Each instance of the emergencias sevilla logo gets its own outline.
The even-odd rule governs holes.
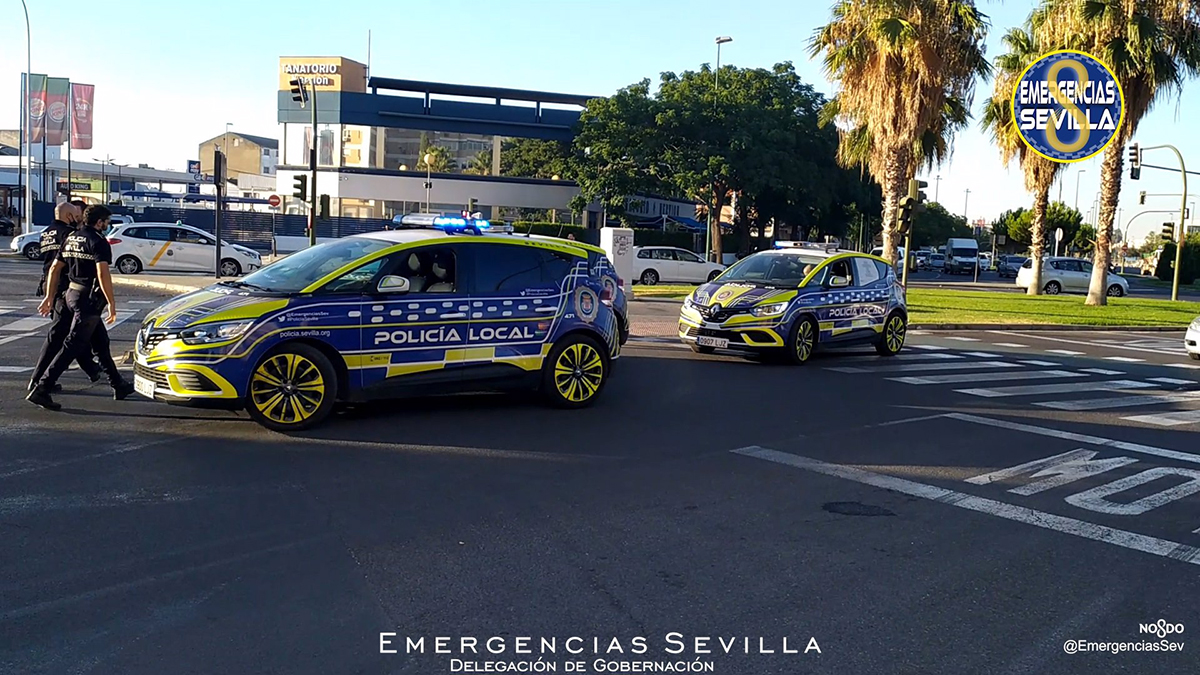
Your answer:
[[[1013,88],[1012,113],[1019,135],[1032,150],[1044,158],[1061,163],[1082,161],[1102,152],[1115,137],[1123,120],[1124,108],[1123,93],[1114,72],[1103,62],[1087,53],[1071,50],[1060,50],[1043,55],[1027,67]]]

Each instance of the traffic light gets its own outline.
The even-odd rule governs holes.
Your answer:
[[[221,150],[214,148],[213,167],[213,178],[218,190],[222,189],[225,184],[226,163],[224,154]]]
[[[1129,146],[1129,158],[1131,166],[1130,171],[1130,177],[1132,180],[1136,180],[1140,179],[1141,161],[1139,143],[1135,142]]]
[[[468,217],[473,216],[477,209],[477,198],[469,198],[468,207],[467,206]]]
[[[914,213],[916,209],[916,201],[914,197],[906,195],[899,200],[899,204],[897,216],[897,230],[899,235],[906,236],[911,229],[913,222]]]
[[[1164,223],[1162,226],[1162,240],[1165,242],[1174,242],[1175,227],[1174,223]]]
[[[330,211],[330,196],[327,194],[323,194],[319,196],[318,217],[322,219],[328,219]]]
[[[298,78],[294,78],[290,80],[291,92],[293,101],[299,103],[301,108],[305,108],[309,100],[307,88],[302,80]]]
[[[927,200],[927,196],[922,190],[928,186],[928,182],[923,180],[911,179],[909,182],[909,196],[914,198],[918,207],[918,212],[926,210],[922,206]]]
[[[1143,206],[1146,202],[1147,192],[1143,190],[1139,192],[1139,204]]]
[[[293,196],[302,202],[306,202],[308,194],[307,185],[308,179],[307,175],[299,174],[294,176]]]

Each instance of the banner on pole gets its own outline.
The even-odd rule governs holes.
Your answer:
[[[72,83],[72,96],[74,109],[71,119],[71,144],[74,149],[91,149],[93,141],[93,123],[94,85]]]
[[[45,97],[46,106],[45,111],[45,141],[48,146],[59,146],[66,142],[69,131],[68,126],[68,99],[70,91],[70,81],[66,78],[48,77],[47,81]]]
[[[44,75],[31,74],[27,88],[27,100],[25,105],[27,142],[31,144],[42,142],[45,134],[46,110],[46,90],[48,78]]]

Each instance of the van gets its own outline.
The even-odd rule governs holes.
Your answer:
[[[972,274],[978,265],[978,243],[975,239],[967,238],[949,238],[946,243],[945,252],[946,257],[945,264],[945,272],[952,274],[965,273]]]

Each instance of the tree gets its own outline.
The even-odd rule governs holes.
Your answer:
[[[1054,202],[1043,212],[1043,226],[1038,240],[1038,229],[1034,225],[1034,210],[1023,210],[1020,215],[1009,222],[1008,236],[1018,242],[1030,246],[1031,251],[1044,252],[1048,246],[1053,251],[1055,241],[1054,237],[1057,230],[1062,228],[1064,246],[1072,244],[1076,239],[1082,225],[1082,214],[1061,202]]]
[[[469,165],[463,172],[467,174],[485,176],[491,175],[493,161],[491,149],[486,149],[478,152],[472,159]]]
[[[1144,257],[1152,254],[1163,247],[1163,240],[1161,234],[1156,232],[1152,232],[1145,237],[1142,244],[1137,249],[1138,253]]]
[[[1113,224],[1119,200],[1125,148],[1141,121],[1154,104],[1180,92],[1184,80],[1200,72],[1200,3],[1179,0],[1044,0],[1030,19],[1039,44],[1046,48],[1081,50],[1096,56],[1112,68],[1122,88],[1124,107],[1123,119],[1104,155],[1101,166],[1101,194],[1093,270],[1086,305],[1106,305],[1107,271],[1110,262]]]
[[[914,216],[912,236],[912,243],[914,247],[928,246],[944,246],[949,238],[973,238],[972,228],[968,226],[965,217],[951,213],[939,203],[932,202],[926,205],[926,210]]]
[[[1019,222],[1027,211],[1022,206],[1016,209],[1011,209],[1004,212],[995,220],[990,224],[992,231],[998,234],[1004,234],[1015,243],[1029,246],[1029,241],[1018,236],[1020,229]]]
[[[1029,245],[1033,280],[1027,287],[1028,295],[1039,295],[1042,291],[1042,269],[1047,228],[1046,217],[1050,189],[1063,165],[1040,156],[1023,141],[1013,118],[1012,100],[1014,86],[1027,67],[1045,52],[1028,30],[1013,27],[1001,40],[1009,51],[997,58],[993,95],[985,101],[981,125],[989,131],[1000,152],[1002,163],[1007,167],[1015,157],[1023,170],[1025,187],[1034,197],[1028,220],[1028,229],[1019,237],[1010,230],[1010,236]]]
[[[571,179],[570,158],[571,146],[566,142],[535,139],[508,139],[501,145],[501,175],[550,179],[557,175],[563,179]]]
[[[434,145],[428,145],[424,149],[420,156],[417,166],[418,171],[426,171],[426,164],[425,159],[426,155],[430,155],[430,161],[428,165],[428,170],[435,173],[447,173],[457,168],[448,149],[442,146]]]
[[[1088,224],[1082,224],[1071,239],[1064,238],[1070,247],[1084,254],[1090,253],[1094,251],[1097,236],[1095,226]]]
[[[825,72],[838,88],[836,108],[841,118],[841,146],[858,147],[859,152],[842,153],[844,160],[857,158],[882,187],[884,256],[895,261],[898,238],[896,216],[898,204],[922,159],[916,149],[923,140],[933,143],[946,136],[947,105],[960,105],[964,114],[969,106],[977,76],[988,76],[990,67],[983,53],[988,22],[972,0],[840,0],[833,6],[831,22],[817,30],[810,43],[813,56],[823,55]],[[865,143],[872,149],[867,157],[860,150]]]
[[[1190,235],[1185,239],[1179,276],[1181,285],[1191,285],[1200,275],[1200,235]],[[1156,277],[1161,280],[1173,282],[1176,251],[1176,244],[1172,242],[1166,242],[1163,247],[1155,273]]]

